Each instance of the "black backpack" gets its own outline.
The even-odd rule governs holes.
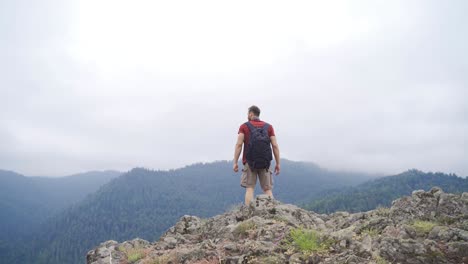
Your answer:
[[[255,127],[249,122],[244,123],[247,125],[250,131],[250,137],[249,142],[247,147],[246,158],[248,164],[251,169],[262,169],[269,168],[271,163],[272,157],[271,141],[268,132],[269,124],[267,123],[262,127]]]

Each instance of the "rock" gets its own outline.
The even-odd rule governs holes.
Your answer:
[[[321,256],[317,254],[314,254],[308,258],[308,262],[306,263],[311,264],[317,264],[321,262],[322,258]]]
[[[185,215],[158,240],[153,243],[140,239],[136,239],[120,243],[111,240],[101,244],[87,254],[87,264],[102,264],[106,263],[121,264],[128,263],[128,252],[137,252],[139,259],[134,263],[291,263],[407,263],[468,263],[468,192],[460,195],[444,193],[440,188],[434,187],[430,191],[416,190],[411,195],[393,201],[389,214],[382,215],[373,210],[359,213],[338,212],[327,215],[304,210],[294,205],[284,204],[266,195],[259,195],[247,206],[243,205],[223,214],[206,219]],[[430,227],[427,232],[416,231],[415,220],[421,221]],[[291,234],[292,229],[302,231],[304,236],[295,241]],[[306,249],[313,239],[316,250]]]
[[[465,217],[468,213],[468,200],[463,198],[463,195],[459,195],[444,193],[439,187],[434,187],[429,192],[425,192],[422,190],[413,191],[412,195],[407,197],[403,197],[394,201],[393,201],[390,213],[391,218],[398,221],[403,221],[416,219],[429,220],[435,220],[456,221]]]
[[[113,240],[109,240],[100,244],[98,247],[92,250],[87,253],[87,263],[90,264],[99,264],[110,263],[111,261],[111,253],[115,250],[117,245],[118,245],[118,242]]]
[[[342,241],[342,240],[347,241],[351,241],[356,235],[356,233],[354,231],[356,227],[355,226],[351,226],[344,229],[337,230],[330,233],[330,236],[337,240]]]
[[[347,244],[347,240],[346,239],[342,239],[339,243],[339,246],[342,248],[346,248]]]
[[[366,235],[363,239],[362,242],[362,246],[363,250],[370,252],[371,252],[372,248],[372,239],[370,235]]]
[[[166,237],[162,240],[167,244],[167,248],[172,249],[176,247],[177,245],[177,239],[176,239],[173,237]]]
[[[233,243],[229,243],[229,244],[224,245],[224,249],[227,251],[236,251],[238,250],[237,245]]]
[[[302,264],[304,262],[303,257],[304,256],[300,253],[296,253],[292,255],[289,259],[289,263],[292,264]]]
[[[385,227],[382,233],[385,236],[397,238],[404,239],[410,238],[409,234],[406,231],[404,227],[398,226],[388,225],[390,226]],[[410,236],[413,237],[415,236]]]

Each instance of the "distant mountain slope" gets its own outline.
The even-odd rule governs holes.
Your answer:
[[[329,213],[337,211],[342,211],[355,212],[372,210],[380,206],[389,207],[392,200],[405,195],[410,195],[413,190],[423,189],[427,191],[434,186],[438,186],[450,193],[457,193],[468,192],[468,178],[462,178],[453,174],[435,173],[430,172],[428,173],[413,169],[397,175],[384,177],[371,180],[357,186],[332,190],[322,193],[322,197],[304,205],[303,203],[302,207],[320,213]]]
[[[87,195],[95,191],[101,186],[122,173],[116,171],[90,172],[63,177],[27,177],[10,171],[0,170],[0,259],[5,259],[5,255],[11,254],[11,247],[23,240],[27,240],[30,235],[36,231],[36,229],[52,215],[81,200]]]
[[[107,183],[112,179],[119,176],[123,173],[121,172],[110,170],[104,171],[92,171],[61,177],[29,177],[41,191],[48,194],[51,204],[48,205],[53,209],[59,210],[85,198],[87,195],[96,191],[103,185]]]
[[[44,212],[48,211],[46,202],[49,202],[48,195],[35,185],[35,182],[29,178],[10,171],[0,171],[0,240],[12,239],[22,235],[22,233],[30,232],[31,225],[38,222],[42,222],[48,214]]]
[[[244,189],[240,187],[240,173],[233,173],[231,162],[219,161],[211,163],[200,163],[169,171],[154,171],[138,168],[132,170],[113,180],[78,204],[71,207],[44,226],[34,241],[34,248],[29,252],[40,252],[39,256],[33,254],[30,259],[20,261],[31,263],[82,263],[84,254],[101,241],[110,239],[123,240],[138,237],[150,240],[155,240],[182,215],[189,214],[206,217],[224,212],[233,205],[244,201]],[[368,180],[372,176],[358,173],[335,172],[321,169],[312,163],[298,162],[283,160],[282,165],[282,172],[280,176],[275,176],[275,194],[278,199],[294,203],[310,200],[319,192],[327,189],[358,184]]]

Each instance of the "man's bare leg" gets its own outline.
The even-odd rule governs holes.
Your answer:
[[[264,194],[266,194],[272,198],[274,198],[272,192],[271,188],[270,190],[266,190],[266,192],[264,189]]]
[[[246,188],[245,199],[245,204],[248,205],[249,205],[251,200],[252,200],[254,192],[254,188],[252,187],[248,187]]]

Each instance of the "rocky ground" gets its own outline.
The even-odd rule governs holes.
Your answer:
[[[151,243],[139,238],[121,243],[112,240],[102,243],[96,248],[87,253],[87,264],[112,264],[135,263],[145,264],[168,263],[195,263],[199,264],[220,263],[412,263],[468,263],[468,192],[460,195],[445,193],[439,188],[435,187],[427,192],[421,190],[415,191],[409,196],[393,201],[391,208],[380,208],[366,212],[352,214],[345,212],[339,212],[327,215],[304,210],[296,206],[282,203],[263,195],[257,196],[249,206],[241,206],[221,215],[206,219],[202,219],[195,216],[184,216],[157,241]]]

